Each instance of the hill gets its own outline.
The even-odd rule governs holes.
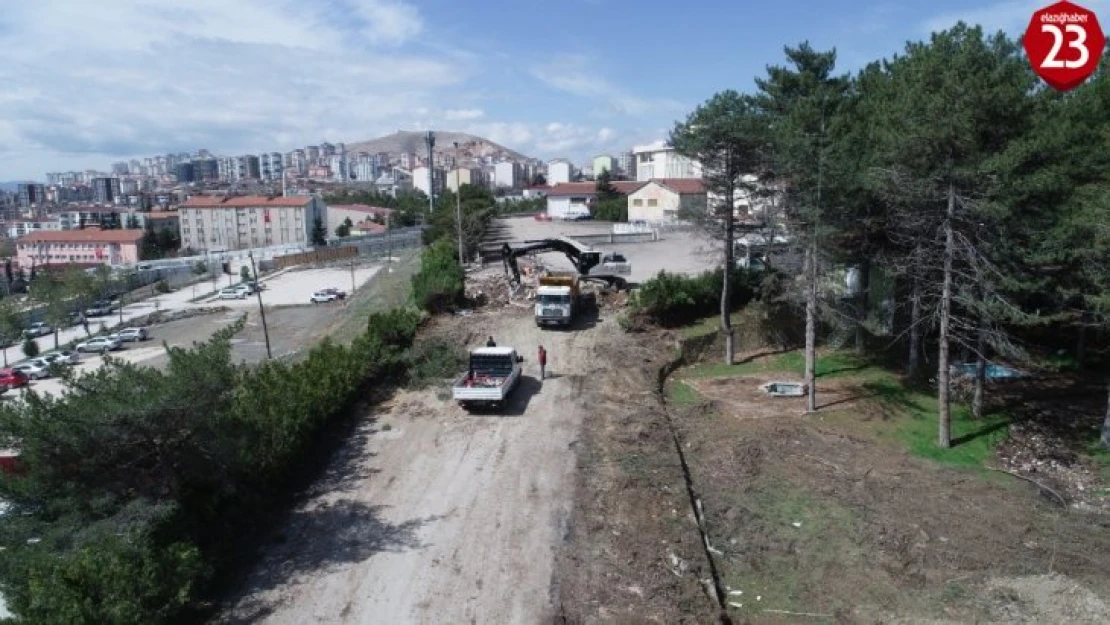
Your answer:
[[[519,162],[530,161],[532,158],[482,137],[464,133],[433,130],[436,142],[434,149],[435,153],[454,157],[454,141],[459,143],[459,158],[463,161],[487,156],[500,157]],[[349,153],[363,151],[371,153],[387,152],[394,158],[403,153],[411,153],[421,156],[425,154],[424,131],[399,131],[380,138],[347,144],[346,148]]]

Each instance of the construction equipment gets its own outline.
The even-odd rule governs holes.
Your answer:
[[[548,324],[569,326],[578,312],[579,304],[579,276],[572,273],[558,273],[545,275],[539,278],[535,302],[535,319],[537,326],[541,327]]]
[[[629,274],[632,266],[626,261],[615,266],[603,262],[605,256],[611,257],[615,256],[623,260],[623,256],[613,253],[605,255],[600,251],[588,249],[578,242],[567,237],[525,241],[523,246],[514,248],[507,243],[502,244],[502,258],[511,287],[515,287],[522,282],[516,258],[522,255],[535,252],[561,252],[569,259],[578,272],[580,279],[600,281],[622,289],[627,281],[614,273]],[[592,271],[600,267],[599,273]],[[615,271],[607,271],[612,267]]]

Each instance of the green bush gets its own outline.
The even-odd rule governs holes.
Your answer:
[[[416,304],[422,309],[434,314],[447,311],[464,302],[464,294],[465,274],[458,261],[456,249],[446,240],[439,240],[428,247],[422,252],[421,269],[412,279],[413,294]]]
[[[172,289],[170,285],[167,280],[163,279],[155,283],[155,288],[158,293],[166,294],[172,292]]]
[[[26,338],[22,344],[22,351],[25,357],[30,358],[36,358],[40,353],[40,348],[36,341],[32,338]]]
[[[597,220],[617,222],[628,222],[628,203],[627,196],[622,195],[618,198],[599,201],[592,211],[592,216]]]
[[[658,324],[667,327],[681,326],[720,311],[720,297],[723,278],[723,269],[714,269],[692,277],[660,271],[658,275],[642,284],[633,303],[636,310]],[[738,310],[748,304],[756,294],[757,283],[748,271],[738,270],[733,272],[732,310]]]

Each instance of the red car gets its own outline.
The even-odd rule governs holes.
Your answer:
[[[542,212],[535,215],[535,220],[540,221],[551,221],[551,217],[546,213]]]
[[[0,369],[0,387],[4,392],[16,388],[24,387],[29,384],[29,380],[28,376],[21,372],[10,368]]]

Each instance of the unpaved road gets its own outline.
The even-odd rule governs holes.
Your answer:
[[[327,474],[292,514],[239,595],[217,622],[281,624],[538,623],[554,616],[552,583],[556,551],[564,536],[573,501],[576,438],[596,392],[599,359],[593,348],[602,333],[618,331],[614,319],[605,319],[572,332],[536,329],[529,310],[509,309],[440,320],[438,330],[476,347],[491,333],[500,345],[517,347],[525,357],[525,376],[504,416],[468,415],[444,397],[443,387],[399,394],[385,406],[374,407],[339,451]],[[540,383],[533,353],[541,342],[549,351],[548,380]]]

